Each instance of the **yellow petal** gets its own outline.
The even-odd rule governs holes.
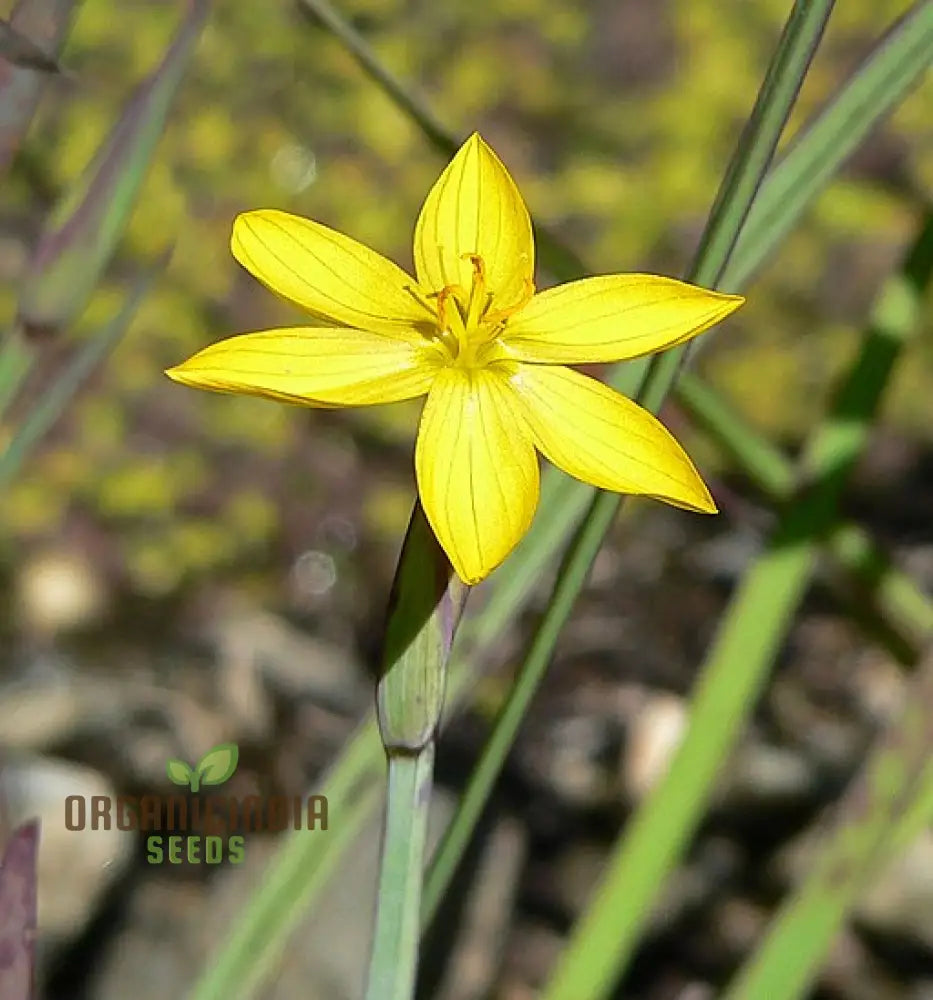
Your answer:
[[[329,323],[388,333],[404,330],[410,336],[413,328],[433,328],[435,320],[434,310],[415,294],[416,282],[395,264],[358,242],[321,224],[277,210],[259,210],[240,214],[234,224],[231,245],[233,256],[261,282],[274,292]]]
[[[744,302],[743,297],[714,292],[669,278],[642,274],[621,274],[586,278],[549,289],[536,296],[519,312],[509,320],[501,339],[513,357],[528,362],[559,364],[597,363],[630,359],[679,345],[721,321]]]
[[[440,372],[429,394],[421,420],[416,449],[416,470],[420,496],[428,521],[460,578],[469,585],[479,582],[504,560],[527,530],[533,518],[539,495],[539,471],[537,457],[519,406],[504,376],[491,369],[446,368]]]
[[[348,329],[299,327],[245,334],[217,342],[166,373],[174,380],[190,386],[224,392],[249,394],[313,406],[361,405],[394,402],[418,396],[428,391],[441,362],[441,352],[432,346],[415,347],[396,339],[365,331]]]
[[[687,454],[659,421],[646,410],[597,381],[567,368],[523,364],[510,381],[523,403],[524,412],[538,448],[554,464],[575,477],[600,488],[629,494],[644,495],[690,510],[713,513],[718,509]]]
[[[493,297],[492,308],[507,308],[522,300],[534,275],[534,247],[530,218],[518,189],[504,166],[489,146],[475,132],[463,145],[432,188],[423,206],[415,229],[414,252],[416,272],[422,285],[435,291],[454,284],[470,291],[474,271],[472,263],[464,255],[478,254],[485,263],[487,288]]]

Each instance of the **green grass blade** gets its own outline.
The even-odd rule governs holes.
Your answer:
[[[19,471],[26,458],[59,418],[83,383],[103,361],[127,331],[142,301],[150,289],[155,277],[163,270],[164,262],[138,280],[117,313],[104,329],[79,348],[71,362],[67,365],[53,384],[39,397],[16,429],[6,449],[0,456],[0,490],[9,485]]]
[[[167,117],[169,109],[188,64],[209,9],[208,0],[189,0],[188,12],[158,68],[139,87],[113,129],[75,186],[55,209],[22,280],[16,328],[0,348],[0,415],[4,414],[32,366],[37,342],[44,333],[60,331],[80,314],[109,263],[127,223]]]
[[[793,7],[734,156],[722,181],[688,278],[702,285],[718,286],[760,186],[764,179],[834,5],[834,0],[797,0]]]
[[[825,549],[841,572],[840,586],[862,609],[875,631],[880,633],[890,652],[909,664],[914,663],[933,630],[933,604],[906,574],[898,570],[861,527],[853,523],[835,523],[825,540]],[[688,371],[681,374],[675,387],[677,400],[698,427],[705,431],[750,479],[772,504],[779,505],[793,493],[796,469],[779,448],[748,426],[744,419],[701,379]]]
[[[868,612],[879,639],[892,655],[913,666],[933,633],[933,604],[908,575],[896,567],[888,556],[878,548],[865,530],[853,523],[835,524],[826,541],[827,551],[838,566],[845,568],[846,576],[842,584],[848,588],[853,599],[862,603]]]
[[[882,118],[889,114],[919,82],[933,59],[933,5],[927,0],[919,0],[882,38],[850,78],[848,83],[817,117],[801,131],[786,154],[769,175],[763,197],[756,200],[744,227],[735,253],[723,278],[723,288],[743,287],[796,224],[816,193],[824,188]]]
[[[871,877],[894,855],[892,850],[904,836],[917,835],[933,818],[933,728],[929,706],[933,697],[933,655],[928,651],[912,682],[901,718],[887,729],[859,773],[833,811],[831,827],[805,881],[780,910],[759,947],[729,985],[722,1000],[793,1000],[806,996],[839,929]]]
[[[5,68],[0,81],[0,173],[4,173],[12,161],[32,120],[48,79],[47,75],[27,67],[10,64]],[[19,0],[10,17],[10,27],[28,38],[52,58],[58,58],[70,30],[76,6],[76,0]],[[0,352],[0,415],[4,412],[27,374],[32,358],[31,346],[17,330],[7,336]]]
[[[721,288],[721,279],[758,191],[764,179],[834,5],[833,0],[796,0],[761,88],[751,115],[719,189],[693,264],[686,279],[705,286]],[[638,400],[649,410],[657,412],[694,347],[694,343],[652,357]]]
[[[800,589],[797,582],[810,565],[806,546],[788,544],[782,536],[746,577],[721,628],[693,696],[689,727],[667,774],[629,823],[625,838],[610,857],[605,875],[575,932],[544,995],[549,1000],[572,997],[576,1000],[607,996],[627,966],[666,874],[675,866],[701,816],[708,790],[749,706],[753,704],[765,680],[765,671],[752,669],[751,661],[768,661],[776,651]],[[748,621],[756,622],[757,632],[748,628]]]
[[[427,102],[401,81],[376,55],[363,37],[344,16],[327,0],[299,0],[300,7],[313,19],[319,22],[336,37],[370,77],[417,125],[429,141],[442,153],[448,156],[452,155],[460,145],[460,140],[433,111]]]
[[[19,304],[19,323],[24,329],[59,330],[80,313],[99,281],[128,222],[137,195],[165,126],[171,103],[188,66],[209,8],[207,0],[190,0],[189,9],[160,65],[137,89],[108,138],[76,184],[53,213],[23,279]]]
[[[0,173],[5,172],[16,153],[33,117],[48,78],[45,74],[27,66],[10,64],[5,68],[0,85]],[[19,0],[10,16],[10,27],[33,43],[55,63],[70,29],[76,6],[76,0]]]
[[[698,824],[718,773],[755,703],[810,579],[822,537],[832,528],[842,488],[863,446],[882,391],[904,342],[919,327],[922,293],[933,271],[933,229],[928,219],[910,251],[901,274],[884,285],[860,353],[834,402],[827,420],[813,435],[804,449],[796,499],[786,509],[762,557],[751,568],[733,596],[702,669],[694,695],[687,732],[666,775],[641,806],[609,861],[608,869],[544,995],[547,1000],[585,1000],[606,996],[626,967],[666,875],[673,869]]]
[[[792,492],[795,484],[795,473],[793,465],[776,446],[749,426],[724,398],[693,372],[685,371],[680,376],[674,391],[677,401],[690,417],[694,424],[709,435],[716,443],[751,480],[757,488],[771,499],[779,501],[786,499]]]

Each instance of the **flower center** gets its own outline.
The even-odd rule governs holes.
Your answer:
[[[484,260],[477,254],[464,254],[463,258],[471,262],[473,270],[471,286],[468,293],[461,285],[448,285],[435,294],[437,305],[437,336],[450,353],[454,364],[460,367],[482,367],[493,358],[495,342],[505,327],[508,318],[524,306],[534,293],[534,285],[529,280],[521,299],[515,304],[506,308],[490,309],[493,297],[488,290]]]

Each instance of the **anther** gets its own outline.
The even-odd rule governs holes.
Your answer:
[[[486,273],[484,260],[479,254],[473,253],[465,253],[461,255],[461,259],[466,259],[470,261],[473,267],[475,279],[485,284]]]
[[[437,311],[439,326],[441,330],[447,330],[446,308],[448,300],[453,293],[453,289],[448,286],[438,292],[431,294],[437,297]]]

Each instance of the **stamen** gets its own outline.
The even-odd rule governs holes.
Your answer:
[[[536,291],[534,281],[526,276],[523,280],[523,290],[521,298],[511,306],[501,308],[486,315],[486,321],[495,324],[503,323],[510,317],[522,309],[533,297]]]
[[[438,323],[441,330],[447,330],[447,324],[446,316],[448,299],[452,293],[452,288],[448,286],[436,293],[431,294],[436,295],[437,301],[437,309]]]
[[[429,300],[437,294],[432,292],[426,293],[419,288],[409,284],[405,284],[404,289],[418,304],[422,306],[432,314],[434,310]]]
[[[444,344],[458,364],[472,367],[487,363],[490,347],[501,333],[508,318],[523,307],[535,295],[535,286],[530,278],[523,278],[523,289],[519,300],[510,306],[489,312],[495,296],[488,291],[486,264],[479,253],[462,253],[459,259],[471,262],[473,274],[469,293],[459,284],[446,284],[440,291],[429,293],[428,298],[436,300],[437,338]]]

